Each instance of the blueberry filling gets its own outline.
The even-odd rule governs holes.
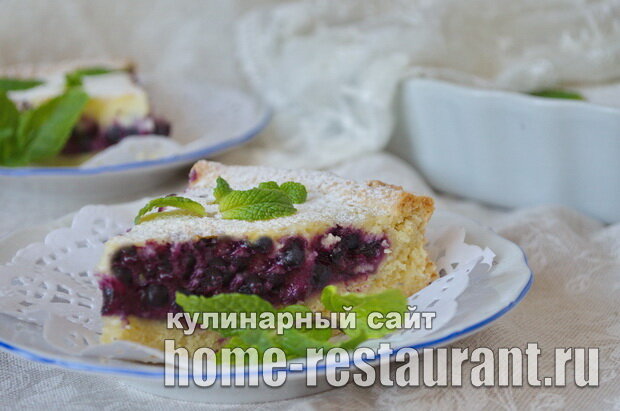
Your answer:
[[[258,295],[276,305],[286,305],[298,302],[319,291],[328,284],[345,282],[373,275],[384,257],[389,244],[386,235],[373,235],[355,228],[337,226],[324,233],[309,239],[296,236],[283,238],[276,241],[268,237],[261,237],[253,242],[225,237],[203,238],[198,241],[166,244],[147,242],[143,247],[131,246],[120,249],[112,258],[111,267],[112,275],[103,276],[99,284],[103,294],[102,314],[107,315],[134,315],[145,318],[165,318],[167,312],[178,312],[179,308],[174,302],[176,292],[207,296],[233,292]]]
[[[168,136],[170,133],[170,125],[167,121],[156,118],[146,118],[138,121],[135,125],[125,126],[119,124],[115,124],[103,129],[93,120],[86,117],[82,117],[74,128],[70,137],[62,151],[63,154],[78,154],[99,151],[117,143],[129,135],[141,135],[154,134]]]

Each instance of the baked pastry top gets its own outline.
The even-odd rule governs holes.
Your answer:
[[[312,235],[333,226],[363,226],[369,233],[381,233],[385,227],[374,223],[390,219],[402,213],[417,213],[413,217],[427,222],[433,211],[433,201],[430,197],[416,196],[396,187],[377,181],[362,183],[347,180],[327,172],[308,170],[288,170],[264,167],[229,166],[204,160],[195,164],[190,173],[189,188],[181,195],[203,204],[209,215],[205,217],[185,215],[155,219],[141,223],[125,233],[110,240],[106,245],[108,254],[123,245],[144,243],[148,241],[169,242],[192,241],[198,237],[225,236],[242,237],[251,240],[267,235],[278,237],[296,234]],[[215,202],[213,191],[218,177],[224,178],[236,189],[244,190],[257,186],[260,182],[274,181],[280,184],[290,180],[306,185],[308,196],[304,203],[295,205],[298,211],[294,214],[269,220],[250,221],[223,219]]]

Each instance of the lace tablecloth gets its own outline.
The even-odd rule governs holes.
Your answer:
[[[620,254],[620,224],[606,226],[566,208],[549,206],[509,212],[491,210],[475,204],[438,197],[438,207],[453,210],[490,225],[501,234],[523,247],[535,274],[535,282],[529,294],[518,307],[485,330],[453,344],[457,347],[524,347],[529,342],[538,342],[543,354],[540,365],[540,375],[554,375],[549,352],[556,347],[600,347],[600,387],[580,389],[570,385],[564,388],[476,388],[466,385],[461,388],[430,389],[426,388],[389,388],[376,385],[371,388],[360,388],[352,385],[318,395],[290,401],[237,407],[188,403],[159,398],[125,386],[112,378],[62,370],[0,352],[0,406],[9,409],[171,409],[220,409],[235,408],[252,410],[291,409],[411,409],[416,408],[459,409],[542,409],[608,409],[620,406]],[[377,154],[356,160],[335,169],[340,174],[361,179],[378,178],[400,185],[422,194],[431,191],[410,167],[387,155]],[[24,224],[34,224],[79,208],[68,199],[53,201],[54,207],[34,213],[35,207],[27,208],[24,204],[36,204],[37,200],[12,199],[8,197],[0,222],[3,233]],[[175,186],[159,188],[153,195],[175,191]]]

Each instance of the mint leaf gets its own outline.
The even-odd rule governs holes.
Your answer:
[[[331,337],[332,332],[331,328],[323,329],[304,328],[300,329],[285,328],[282,335],[278,335],[274,329],[250,329],[240,328],[240,324],[235,328],[223,328],[218,323],[219,327],[209,327],[210,330],[217,331],[225,337],[231,337],[225,348],[256,348],[260,355],[269,348],[276,347],[282,349],[289,358],[305,356],[307,348],[319,347],[329,348],[337,346],[326,341]],[[212,313],[256,313],[258,318],[262,313],[291,312],[311,312],[306,306],[293,305],[277,310],[270,303],[255,295],[250,295],[234,293],[217,295],[212,297],[208,297],[176,293],[176,302],[184,311],[191,314]]]
[[[43,84],[44,82],[39,80],[33,79],[26,79],[4,78],[0,78],[0,92],[4,92],[29,89]]]
[[[274,181],[261,182],[257,188],[243,191],[239,190],[233,190],[224,178],[218,177],[213,193],[215,198],[215,202],[219,204],[219,209],[224,219],[236,219],[249,221],[264,220],[291,215],[297,211],[292,203],[300,203],[306,201],[307,193],[305,187],[300,183],[288,182],[280,186]]]
[[[294,182],[286,182],[281,185],[274,181],[270,181],[266,182],[263,182],[258,185],[258,188],[267,189],[280,190],[287,194],[291,200],[291,202],[295,204],[299,204],[305,202],[307,198],[307,191],[304,185],[300,183]]]
[[[259,183],[258,188],[266,189],[270,189],[277,190],[280,188],[277,182],[273,181],[267,181],[269,182],[265,182]]]
[[[308,327],[298,328],[283,328],[283,333],[279,336],[274,328],[259,329],[241,328],[240,324],[231,328],[213,327],[212,323],[210,329],[220,332],[224,337],[231,337],[225,348],[256,348],[259,354],[272,347],[281,348],[289,358],[305,356],[308,348],[322,348],[326,349],[337,347],[352,349],[369,338],[377,338],[392,331],[387,329],[373,330],[367,327],[367,317],[371,312],[378,311],[384,314],[391,312],[407,312],[407,301],[399,290],[388,290],[378,294],[368,295],[353,293],[337,294],[335,286],[328,286],[323,291],[321,299],[326,308],[334,312],[344,312],[344,306],[351,306],[357,318],[356,328],[342,330],[351,338],[338,342],[329,342],[333,329]],[[255,313],[259,320],[262,313],[270,313],[276,315],[281,312],[302,313],[311,313],[308,307],[300,305],[291,305],[276,310],[272,304],[255,295],[237,294],[239,293],[221,294],[211,297],[188,295],[177,292],[176,303],[186,312],[191,314],[212,313]],[[274,324],[270,324],[275,328],[279,327]]]
[[[278,190],[274,190],[258,188],[242,191],[231,191],[219,200],[219,208],[224,219],[237,219],[249,221],[264,220],[295,214],[296,210],[292,204],[290,199],[285,193]]]
[[[113,72],[119,71],[119,69],[111,69],[103,67],[89,67],[75,70],[66,74],[65,76],[66,80],[66,84],[68,87],[81,86],[83,85],[83,77],[88,76],[107,74]]]
[[[407,299],[400,290],[394,289],[387,290],[378,294],[366,295],[358,293],[350,293],[338,294],[335,286],[331,285],[324,288],[321,295],[321,301],[325,308],[333,312],[345,312],[344,307],[351,307],[350,311],[355,313],[357,318],[355,329],[343,329],[344,333],[352,337],[357,337],[361,333],[369,338],[378,338],[393,331],[384,327],[377,329],[373,329],[368,326],[368,316],[373,312],[380,312],[384,315],[390,312],[397,312],[404,313],[408,310],[407,303]]]
[[[221,177],[218,177],[216,181],[216,186],[213,192],[216,202],[220,200],[226,195],[232,191],[228,182]]]
[[[280,186],[280,190],[284,191],[289,197],[293,203],[297,204],[304,203],[307,198],[307,191],[304,185],[299,183],[293,182],[285,182]]]
[[[569,90],[553,89],[547,89],[543,90],[540,90],[529,93],[530,95],[539,97],[561,99],[582,100],[586,100],[580,93],[573,91]]]
[[[332,343],[324,339],[320,339],[314,338],[312,334],[304,333],[299,330],[293,328],[284,330],[284,331],[277,341],[277,346],[283,350],[287,356],[287,358],[292,358],[305,357],[307,353],[307,349],[314,348],[318,349],[322,348],[327,350],[328,349],[340,346],[340,344]],[[329,331],[331,335],[331,329],[325,329]]]
[[[15,136],[19,122],[19,113],[17,108],[13,102],[7,97],[5,93],[0,93],[0,164],[4,164],[13,157],[16,149],[17,150]]]
[[[135,225],[143,221],[143,216],[154,208],[165,207],[173,207],[184,210],[194,215],[201,217],[206,216],[206,210],[201,204],[193,200],[184,197],[172,196],[159,198],[150,201],[140,210],[134,220]]]
[[[212,297],[208,297],[192,295],[187,295],[177,292],[176,295],[176,303],[186,312],[191,314],[198,313],[257,313],[270,312],[274,313],[276,311],[270,303],[255,295],[251,295],[235,293],[221,294]],[[241,328],[209,328],[219,332],[224,336],[233,336],[249,330]]]
[[[260,357],[268,349],[274,347],[278,347],[276,340],[276,334],[265,330],[255,329],[251,329],[237,335],[233,335],[224,348],[240,348],[245,349],[252,348],[256,348]]]
[[[63,94],[46,102],[33,110],[29,110],[21,114],[17,139],[20,146],[23,150],[22,155],[25,162],[33,161],[56,155],[61,151],[69,137],[73,128],[79,119],[88,99],[86,93],[77,87],[68,90]]]
[[[327,341],[332,335],[332,330],[329,328],[319,328],[305,327],[296,330],[297,331],[312,339],[319,341]],[[303,313],[313,313],[310,309],[305,306],[301,305],[290,305],[277,310],[280,312]]]

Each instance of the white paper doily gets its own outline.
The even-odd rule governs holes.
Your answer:
[[[42,326],[44,340],[55,349],[66,354],[147,361],[156,361],[162,357],[160,351],[127,342],[119,342],[104,345],[99,343],[101,324],[100,310],[102,300],[93,269],[101,256],[105,240],[124,231],[131,225],[131,220],[145,200],[140,200],[133,203],[113,206],[86,206],[76,213],[70,227],[54,230],[46,236],[44,242],[31,244],[18,252],[10,263],[0,267],[0,312],[26,322]],[[416,339],[441,330],[454,316],[458,307],[457,298],[467,288],[470,275],[475,272],[486,273],[491,268],[495,254],[489,249],[465,243],[465,230],[457,225],[437,230],[429,230],[429,252],[442,277],[429,286],[409,298],[410,305],[415,305],[418,312],[432,311],[436,313],[432,329],[405,329],[391,334],[380,341],[391,342],[396,347],[411,341],[413,332]],[[365,343],[371,347],[379,341],[375,340]]]

